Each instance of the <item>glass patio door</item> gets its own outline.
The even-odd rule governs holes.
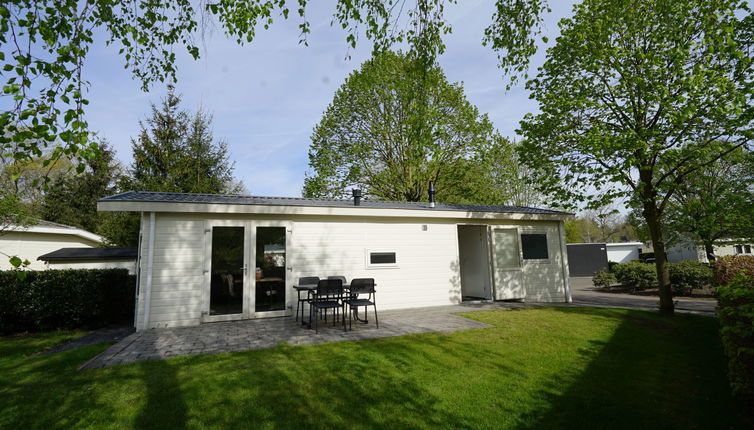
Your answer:
[[[209,306],[208,313],[209,317],[219,317],[216,319],[240,318],[248,313],[248,286],[247,275],[248,271],[246,227],[235,225],[215,225],[210,228],[211,240],[209,279]]]
[[[205,287],[202,300],[203,304],[202,322],[214,322],[253,318],[286,316],[291,314],[290,294],[289,289],[291,285],[289,258],[291,222],[267,221],[214,220],[205,223],[205,255],[204,259]]]
[[[287,274],[288,270],[287,257],[287,226],[279,226],[257,225],[254,229],[255,276],[254,281],[254,312],[256,316],[274,316],[283,315],[287,308]]]

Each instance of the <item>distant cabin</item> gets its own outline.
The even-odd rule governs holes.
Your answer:
[[[29,270],[43,270],[47,268],[44,262],[36,259],[42,255],[47,254],[62,248],[93,248],[99,246],[104,242],[103,238],[93,233],[74,227],[46,221],[38,220],[35,224],[28,226],[12,226],[0,234],[0,270],[8,270],[13,268],[7,256],[17,256],[30,262]]]
[[[697,244],[689,238],[684,237],[672,244],[667,250],[668,262],[677,262],[691,260],[706,263],[710,262],[703,245]],[[722,242],[713,247],[716,258],[735,255],[750,256],[754,256],[754,242],[736,238],[719,241]]]

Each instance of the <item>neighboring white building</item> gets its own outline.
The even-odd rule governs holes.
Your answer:
[[[709,262],[703,245],[697,245],[689,238],[682,238],[670,247],[667,252],[668,262],[676,262],[690,260],[697,261],[705,263]],[[720,245],[714,246],[715,257],[720,257],[734,255],[746,255],[750,256],[754,255],[754,243],[736,239],[724,240]]]
[[[128,248],[112,247],[100,247],[98,248],[62,248],[52,252],[39,256],[37,259],[44,262],[48,269],[99,269],[122,268],[128,269],[130,274],[136,274],[136,269],[137,247]]]
[[[0,235],[0,270],[9,270],[13,268],[7,256],[17,256],[22,259],[30,260],[31,264],[28,268],[32,270],[42,270],[46,268],[43,262],[37,260],[38,257],[64,247],[88,248],[97,247],[103,243],[103,238],[93,233],[78,228],[40,220],[36,224],[25,227],[12,227]]]
[[[98,200],[98,210],[142,212],[141,222],[136,313],[136,330],[158,327],[189,326],[206,322],[293,315],[297,303],[293,286],[301,276],[344,276],[348,278],[375,278],[378,309],[391,309],[446,305],[468,300],[517,299],[540,302],[570,302],[570,292],[563,221],[573,216],[565,212],[521,207],[462,205],[373,201],[334,200],[146,192],[128,192]]]
[[[639,255],[643,252],[644,246],[642,242],[625,242],[621,243],[606,243],[607,260],[610,262],[625,263],[636,260],[639,260]]]

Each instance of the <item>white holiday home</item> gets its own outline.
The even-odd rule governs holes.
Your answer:
[[[11,226],[4,231],[0,233],[0,270],[9,270],[14,268],[9,262],[9,256],[17,256],[23,260],[28,260],[31,264],[27,267],[32,270],[43,270],[47,268],[42,261],[38,261],[38,257],[64,247],[77,248],[93,248],[99,246],[104,242],[103,238],[93,233],[74,227],[37,219],[33,225],[25,226]]]
[[[136,329],[196,325],[206,322],[293,315],[297,300],[293,286],[304,276],[360,278],[374,278],[377,285],[377,303],[380,310],[456,304],[466,300],[521,300],[541,302],[570,301],[563,221],[571,217],[569,213],[537,208],[396,202],[365,200],[332,200],[130,191],[99,200],[99,211],[128,211],[141,213],[136,322]]]

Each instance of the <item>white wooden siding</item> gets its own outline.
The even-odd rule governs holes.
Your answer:
[[[547,234],[548,253],[549,259],[545,261],[533,260],[523,260],[523,279],[526,296],[526,301],[535,302],[553,302],[565,300],[565,285],[563,277],[563,256],[561,250],[560,237],[557,223],[541,223],[521,226],[519,229],[521,234],[533,233],[534,234]]]
[[[391,309],[443,305],[460,302],[460,278],[458,274],[458,259],[457,232],[455,224],[429,224],[426,232],[422,230],[423,223],[387,222],[312,222],[300,221],[293,224],[293,249],[289,251],[294,278],[305,276],[317,276],[321,278],[339,274],[350,280],[354,278],[374,278],[377,285],[377,301],[380,309]],[[386,251],[396,251],[398,267],[367,268],[367,249]]]
[[[168,327],[200,324],[202,301],[204,241],[204,220],[190,216],[166,214],[160,214],[155,217],[155,233],[152,278],[152,284],[150,296],[149,327]],[[142,250],[137,328],[141,329],[143,324],[143,304],[147,275],[147,253],[149,229],[149,218],[145,215],[142,219]]]
[[[46,270],[45,262],[36,259],[40,256],[58,250],[65,247],[74,248],[89,248],[97,246],[97,242],[83,238],[79,236],[71,234],[60,234],[28,232],[23,231],[15,232],[11,231],[3,234],[0,238],[0,252],[11,256],[16,255],[23,259],[28,259],[31,264],[28,269],[35,270]],[[0,254],[0,270],[9,270],[13,268],[8,261],[8,257],[4,255]]]
[[[461,302],[461,288],[458,255],[458,224],[465,220],[411,219],[401,218],[293,216],[285,218],[269,216],[239,215],[157,213],[156,217],[153,265],[148,327],[169,327],[200,324],[206,305],[205,291],[208,287],[204,270],[209,270],[209,257],[206,253],[206,221],[255,221],[258,226],[266,219],[291,221],[289,245],[287,250],[289,286],[296,284],[298,277],[343,275],[349,280],[361,277],[374,278],[377,284],[377,302],[379,310],[446,305]],[[473,224],[518,227],[521,232],[546,232],[548,239],[549,262],[525,262],[522,269],[527,301],[563,301],[565,297],[559,234],[557,221],[517,221],[481,220]],[[142,216],[141,267],[137,322],[137,329],[143,329],[143,302],[145,294],[149,216]],[[366,255],[368,249],[397,252],[398,267],[368,268]],[[291,288],[287,293],[289,311],[295,304],[295,292]],[[255,265],[250,261],[249,265],[251,274]]]

